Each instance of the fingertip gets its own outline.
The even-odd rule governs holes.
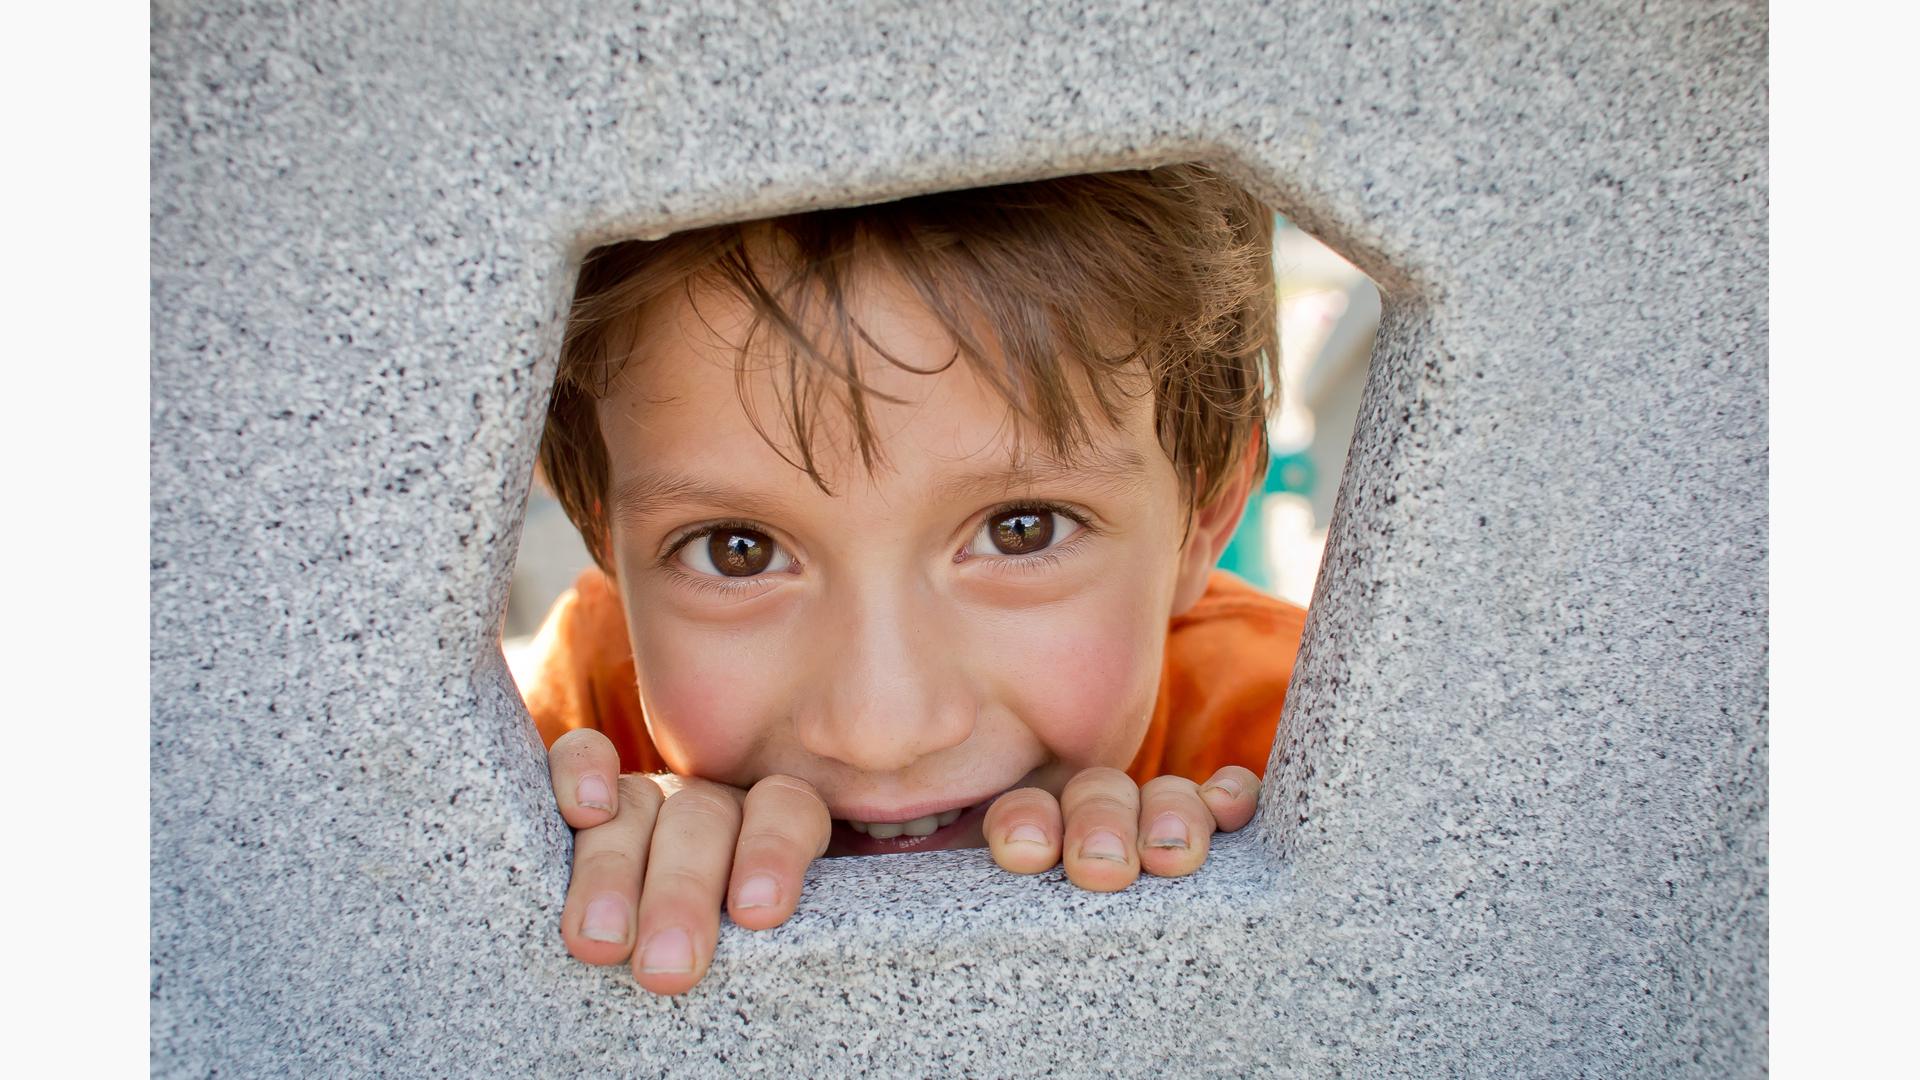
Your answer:
[[[607,772],[618,772],[618,753],[609,737],[599,730],[591,728],[578,728],[562,733],[549,748],[549,759],[556,767],[566,764],[578,770],[597,766]]]
[[[562,817],[569,827],[575,830],[584,830],[598,827],[612,821],[616,815],[602,810],[570,806],[563,802],[561,805]]]
[[[618,944],[583,939],[576,935],[568,935],[564,939],[569,955],[582,962],[595,966],[610,966],[622,964],[629,959],[632,943]]]
[[[563,734],[549,750],[550,777],[557,803],[565,820],[573,828],[589,828],[603,824],[617,815],[618,753],[604,734],[593,729],[577,729]]]
[[[1234,798],[1244,797],[1256,793],[1260,781],[1257,775],[1241,766],[1228,765],[1218,769],[1203,787],[1203,790],[1219,790]]]
[[[1060,864],[1062,849],[1062,826],[1059,805],[1051,794],[1039,788],[1027,788],[1002,795],[989,809],[981,825],[994,861],[1009,872],[1025,874],[1042,873]]]
[[[687,973],[666,973],[641,970],[635,965],[635,981],[644,989],[651,993],[662,996],[676,996],[690,990],[699,980],[698,976]]]
[[[614,798],[604,793],[610,789],[606,778],[596,773],[590,773],[580,777],[570,778],[558,775],[554,776],[554,790],[556,802],[566,823],[575,830],[591,829],[606,824],[616,818],[617,812],[613,805]]]
[[[797,905],[798,888],[781,880],[781,874],[757,870],[738,882],[729,891],[727,906],[728,917],[737,925],[749,930],[765,930],[781,925],[790,917]]]
[[[1124,890],[1138,879],[1141,867],[1137,860],[1118,861],[1107,858],[1090,858],[1082,856],[1065,859],[1067,878],[1077,887],[1090,892],[1114,892]]]
[[[1249,770],[1236,766],[1227,766],[1219,770],[1200,790],[1200,796],[1213,813],[1219,831],[1231,832],[1243,827],[1251,820],[1257,808],[1260,779]]]
[[[601,894],[581,905],[571,900],[562,915],[563,940],[569,954],[580,961],[597,966],[617,965],[628,961],[633,946],[633,919],[631,905],[616,894]]]
[[[1183,846],[1156,846],[1144,842],[1138,854],[1142,872],[1157,877],[1182,877],[1197,871],[1209,855],[1209,845],[1207,833],[1200,830],[1189,843]]]
[[[1003,826],[989,841],[990,850],[997,864],[1011,872],[1023,874],[1041,873],[1058,865],[1060,857],[1059,840],[1042,825],[1028,821],[1020,821],[1008,826]]]
[[[644,989],[656,994],[671,996],[686,992],[696,985],[705,974],[706,966],[696,937],[683,926],[671,925],[655,929],[647,934],[633,953],[631,967],[637,983]]]
[[[573,778],[570,800],[565,797],[565,790],[556,777],[556,793],[560,798],[564,816],[576,827],[589,827],[603,823],[616,815],[615,781],[609,776],[597,770],[590,770]]]
[[[1072,830],[1064,845],[1067,849],[1063,861],[1069,881],[1086,891],[1109,892],[1123,890],[1137,880],[1141,869],[1136,831],[1130,824],[1115,823],[1110,825],[1096,821],[1090,825],[1082,824]]]
[[[1170,804],[1157,798],[1143,810],[1137,853],[1142,872],[1161,877],[1177,877],[1193,873],[1206,858],[1208,838],[1217,826],[1211,809],[1203,804],[1195,805],[1189,793],[1194,790],[1189,780],[1176,801]]]
[[[1187,876],[1195,872],[1204,861],[1204,853],[1196,861],[1189,852],[1148,851],[1141,854],[1141,872],[1147,875],[1163,878],[1175,878]]]
[[[1260,783],[1260,778],[1244,768],[1229,765],[1217,771],[1200,789],[1203,795],[1211,795],[1230,802],[1256,802]]]
[[[728,918],[736,925],[745,930],[757,932],[774,929],[786,922],[792,915],[792,911],[761,908],[751,908],[743,911],[729,907]]]

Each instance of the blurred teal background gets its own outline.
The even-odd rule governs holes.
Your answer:
[[[1281,346],[1280,403],[1268,423],[1269,468],[1263,485],[1251,495],[1244,516],[1219,565],[1267,591],[1305,607],[1316,580],[1327,528],[1357,413],[1380,312],[1380,294],[1371,281],[1329,249],[1282,218],[1276,218],[1275,255]]]

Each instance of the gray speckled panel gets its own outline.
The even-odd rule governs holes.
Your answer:
[[[1755,1075],[1765,1068],[1767,938],[1766,19],[1761,3],[1080,3],[646,3],[592,10],[568,1],[316,6],[162,1],[153,12],[152,1055],[161,1075],[750,1073],[1199,1074]],[[673,1001],[566,958],[556,932],[570,839],[551,808],[542,755],[494,644],[574,260],[595,241],[820,205],[1186,158],[1218,163],[1373,274],[1389,305],[1261,818],[1194,878],[1100,896],[995,871],[981,852],[821,863],[792,924],[761,936],[727,930],[710,979]]]

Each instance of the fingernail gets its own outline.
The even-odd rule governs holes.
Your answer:
[[[1149,831],[1148,844],[1149,848],[1166,849],[1186,849],[1189,843],[1188,832],[1185,822],[1176,814],[1169,812],[1161,815],[1155,820]]]
[[[1241,793],[1241,787],[1237,781],[1229,779],[1220,779],[1209,784],[1207,788],[1223,792],[1228,798],[1238,798]]]
[[[602,896],[590,902],[583,918],[582,935],[591,940],[618,943],[626,941],[628,932],[628,910],[624,900],[615,896]]]
[[[691,940],[686,931],[677,927],[658,932],[648,939],[642,951],[641,967],[642,973],[690,973],[693,965]]]
[[[778,896],[777,882],[770,875],[756,874],[745,881],[739,889],[735,906],[740,909],[744,909],[773,906]]]
[[[598,774],[589,774],[581,778],[578,782],[576,794],[576,802],[583,807],[612,811],[610,790],[605,779]]]
[[[1011,829],[1006,837],[1008,843],[1024,843],[1047,846],[1048,842],[1046,835],[1043,830],[1036,825],[1029,823],[1020,823]]]
[[[1118,835],[1110,831],[1101,830],[1091,833],[1084,839],[1080,853],[1082,858],[1107,860],[1125,862],[1126,858],[1125,847]]]

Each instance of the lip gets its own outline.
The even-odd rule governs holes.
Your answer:
[[[835,822],[853,820],[874,824],[906,823],[922,817],[933,816],[957,808],[971,808],[991,802],[1019,784],[970,799],[931,801],[886,809],[858,806],[840,807],[830,810]]]
[[[973,805],[952,822],[925,836],[900,836],[892,838],[878,838],[856,831],[841,818],[834,818],[827,857],[875,855],[940,850],[959,846],[972,835],[979,834],[986,812],[999,795],[995,794]]]

